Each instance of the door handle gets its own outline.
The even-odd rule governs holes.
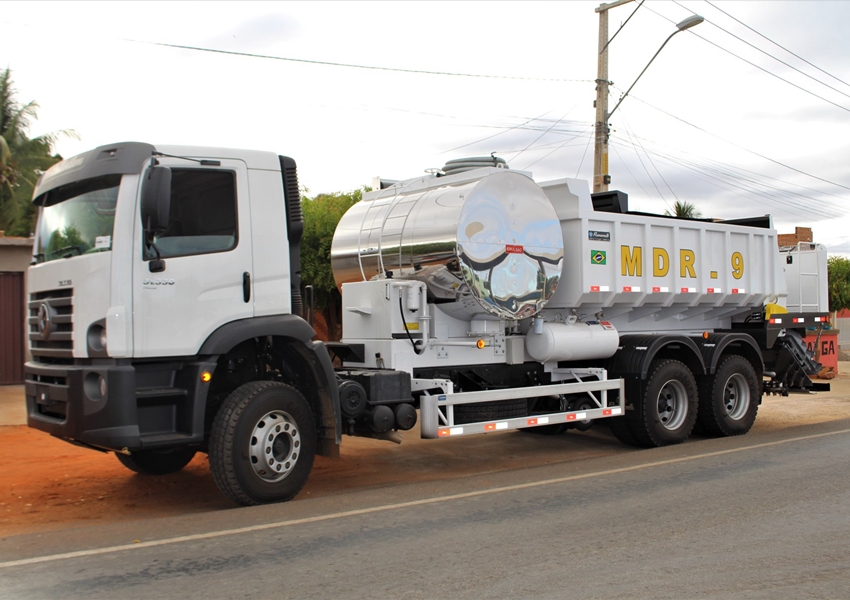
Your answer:
[[[243,299],[246,304],[250,301],[251,293],[251,278],[249,272],[243,272]]]

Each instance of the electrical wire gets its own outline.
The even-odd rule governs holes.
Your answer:
[[[691,34],[711,45],[750,65],[751,66],[796,88],[819,99],[845,111],[850,112],[850,108],[841,105],[815,93],[776,74],[740,56],[716,43],[709,40],[695,32],[690,31]],[[673,20],[648,7],[647,10],[649,10],[658,16],[670,22],[676,24]]]
[[[641,0],[637,7],[621,25],[611,38],[607,41],[603,48],[599,52],[601,55],[607,48],[617,35],[622,31],[625,26],[634,15],[640,7],[644,4],[645,0]]]
[[[245,57],[302,63],[315,65],[330,66],[392,72],[474,78],[514,80],[528,81],[593,83],[593,80],[552,78],[541,78],[485,74],[459,73],[455,72],[409,69],[327,61],[304,59],[226,50],[160,42],[120,38],[123,41],[193,51]]]
[[[569,109],[559,120],[552,124],[549,128],[544,131],[515,156],[512,160],[518,159],[522,154],[543,137],[548,133],[566,117],[575,107],[575,105]]]
[[[575,177],[577,180],[582,167],[586,156],[591,144],[593,137],[588,136],[588,141],[585,147],[585,151],[584,152],[577,168]]]
[[[541,118],[550,112],[551,110],[543,113],[537,117],[531,118],[526,121],[525,122],[496,133],[492,135],[453,148],[439,153],[440,155],[449,153],[470,146],[480,143],[521,127]]]
[[[819,181],[850,191],[850,187],[835,182],[806,172],[771,158],[728,140],[705,129],[668,112],[649,103],[631,94],[629,97],[642,103],[651,108],[702,132],[724,142],[777,165]],[[842,198],[841,197],[828,194],[838,198]],[[612,85],[612,88],[619,89]]]
[[[835,76],[807,60],[768,37],[759,32],[745,23],[736,18],[708,0],[705,0],[706,3],[746,28],[800,60],[828,76],[845,85],[850,86],[850,84]]]
[[[587,133],[587,131],[593,127],[592,123],[583,131],[578,133],[571,138],[560,144],[555,148],[543,156],[522,168],[521,170],[528,170],[532,166],[537,163],[546,158],[555,152],[564,148],[568,146],[569,142],[570,142]],[[589,139],[592,139],[592,136],[589,136]]]
[[[748,193],[747,199],[775,208],[780,207],[785,210],[810,218],[813,214],[825,219],[834,217],[834,212],[821,208],[817,204],[807,207],[801,205],[801,197],[811,203],[812,199],[776,186],[770,185],[748,177],[743,177],[736,172],[736,167],[715,161],[708,160],[707,164],[663,153],[652,151],[659,159],[679,170],[687,170],[696,174],[698,178],[719,188],[736,193],[735,189]],[[640,158],[639,146],[631,142],[634,153]],[[640,150],[646,150],[641,145]],[[763,197],[766,201],[758,200]]]
[[[678,203],[680,200],[675,192],[664,177],[658,168],[652,160],[651,156],[647,153],[642,144],[639,138],[635,136],[638,141],[638,143],[645,154],[650,163],[653,167],[658,175],[667,187]],[[628,133],[631,129],[624,115],[623,115],[622,119]],[[665,201],[666,204],[666,198]]]
[[[850,99],[850,94],[844,92],[830,85],[799,69],[777,57],[747,41],[717,24],[711,21],[708,21],[709,24],[765,55],[808,78]],[[683,8],[689,10],[676,0],[673,0],[674,3]],[[705,0],[709,5],[714,6],[707,0]],[[728,16],[728,14],[718,8],[722,12]]]

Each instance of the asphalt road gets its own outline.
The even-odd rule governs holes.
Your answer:
[[[820,424],[684,445],[453,480],[397,485],[299,502],[5,538],[0,546],[0,597],[7,598],[522,598],[850,598],[850,419]]]

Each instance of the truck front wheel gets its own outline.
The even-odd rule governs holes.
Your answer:
[[[209,455],[210,467],[217,485],[223,494],[238,504],[247,505],[288,501],[298,493],[306,482],[312,468],[316,445],[316,427],[310,407],[300,392],[285,384],[269,381],[257,381],[242,385],[228,396],[219,411],[212,426]]]
[[[699,426],[702,432],[713,437],[740,435],[747,433],[754,423],[757,415],[759,400],[759,385],[755,371],[749,361],[739,355],[732,355],[723,360],[714,375],[700,378],[699,399]]]

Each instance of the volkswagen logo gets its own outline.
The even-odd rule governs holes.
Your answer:
[[[55,315],[54,309],[46,303],[42,303],[38,309],[37,323],[39,332],[44,340],[48,339],[51,333],[53,326],[53,318]]]

